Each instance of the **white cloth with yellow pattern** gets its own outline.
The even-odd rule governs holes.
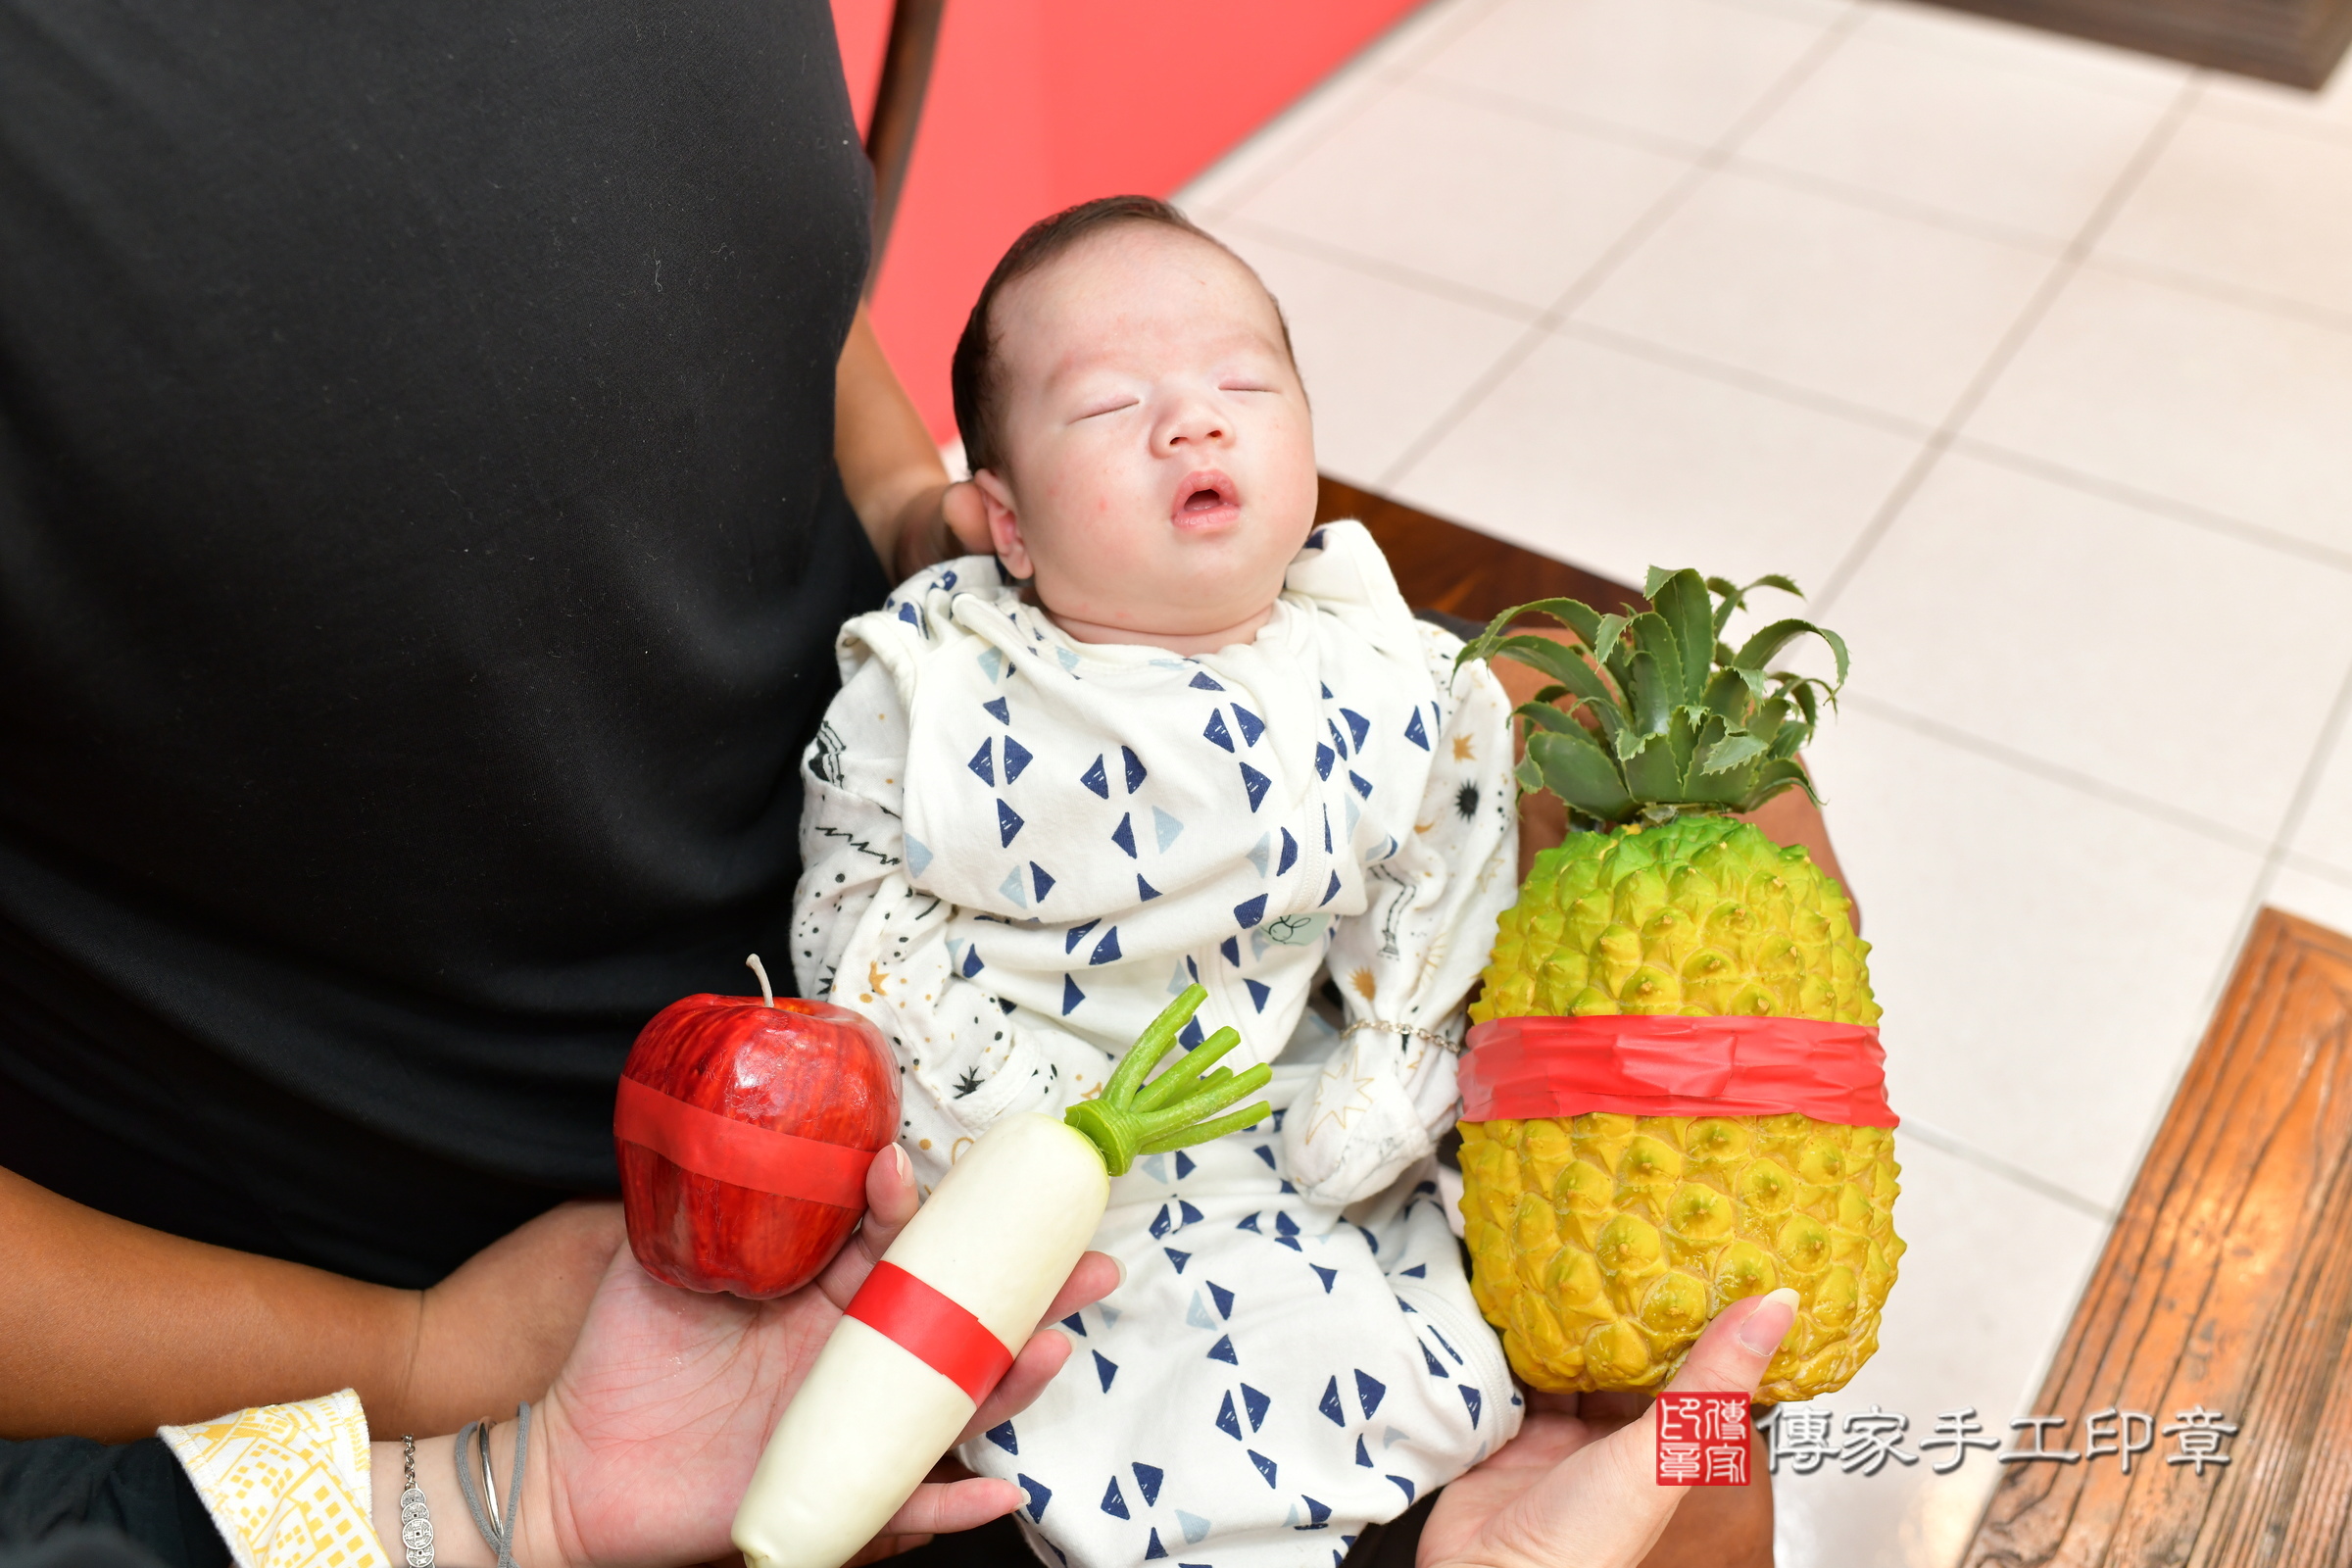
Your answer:
[[[158,1434],[180,1461],[239,1568],[391,1568],[391,1560],[372,1527],[368,1428],[357,1394],[346,1389],[314,1400],[251,1408],[196,1425],[160,1427]]]

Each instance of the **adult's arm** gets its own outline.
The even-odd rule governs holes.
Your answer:
[[[878,556],[900,581],[937,561],[992,549],[978,498],[969,483],[953,483],[922,419],[884,355],[865,307],[859,306],[837,367],[835,459],[848,496]]]
[[[321,1389],[353,1387],[381,1430],[446,1431],[481,1413],[539,1396],[562,1364],[622,1233],[616,1203],[566,1203],[504,1238],[427,1292],[372,1286],[324,1271],[178,1238],[103,1214],[0,1169],[0,1439],[75,1435],[119,1442],[235,1409],[313,1396]]]

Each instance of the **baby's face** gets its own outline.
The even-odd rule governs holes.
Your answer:
[[[1273,302],[1247,269],[1214,246],[1165,226],[1134,223],[1097,234],[1005,289],[993,306],[999,356],[1002,470],[977,473],[998,553],[1059,624],[1083,641],[1141,641],[1194,654],[1252,637],[1271,610],[1314,517],[1316,479],[1309,412]]]

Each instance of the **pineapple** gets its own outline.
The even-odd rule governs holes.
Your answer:
[[[1746,585],[1653,569],[1645,590],[1655,609],[1627,618],[1559,599],[1505,612],[1462,657],[1512,656],[1554,681],[1520,710],[1529,742],[1519,780],[1562,797],[1579,831],[1539,857],[1500,929],[1472,1020],[1533,1015],[1650,1014],[1786,1016],[1874,1026],[1880,1016],[1845,895],[1798,847],[1781,847],[1736,817],[1788,787],[1813,792],[1795,755],[1838,686],[1765,665],[1797,636],[1817,635],[1830,646],[1841,684],[1847,656],[1836,634],[1794,618],[1768,624],[1735,653],[1718,638],[1755,587],[1797,592],[1785,577]],[[1476,1297],[1523,1380],[1543,1390],[1648,1390],[1667,1381],[1708,1320],[1728,1302],[1786,1285],[1799,1292],[1799,1311],[1758,1394],[1764,1401],[1801,1400],[1841,1388],[1875,1349],[1880,1313],[1904,1247],[1890,1226],[1898,1175],[1889,1129],[1834,1125],[1799,1114],[1658,1116],[1589,1113],[1566,1119],[1462,1123],[1463,1209]],[[1595,654],[1501,629],[1532,610],[1561,620]]]

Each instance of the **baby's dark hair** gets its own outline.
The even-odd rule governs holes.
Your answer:
[[[1014,241],[984,283],[956,347],[951,365],[951,384],[955,414],[970,470],[1000,469],[1004,456],[997,420],[999,364],[991,317],[995,299],[1004,287],[1054,260],[1088,235],[1123,224],[1152,224],[1174,229],[1204,241],[1240,261],[1232,250],[1162,200],[1139,195],[1102,197],[1066,209],[1032,224]],[[1294,360],[1286,318],[1275,303],[1285,353]]]

